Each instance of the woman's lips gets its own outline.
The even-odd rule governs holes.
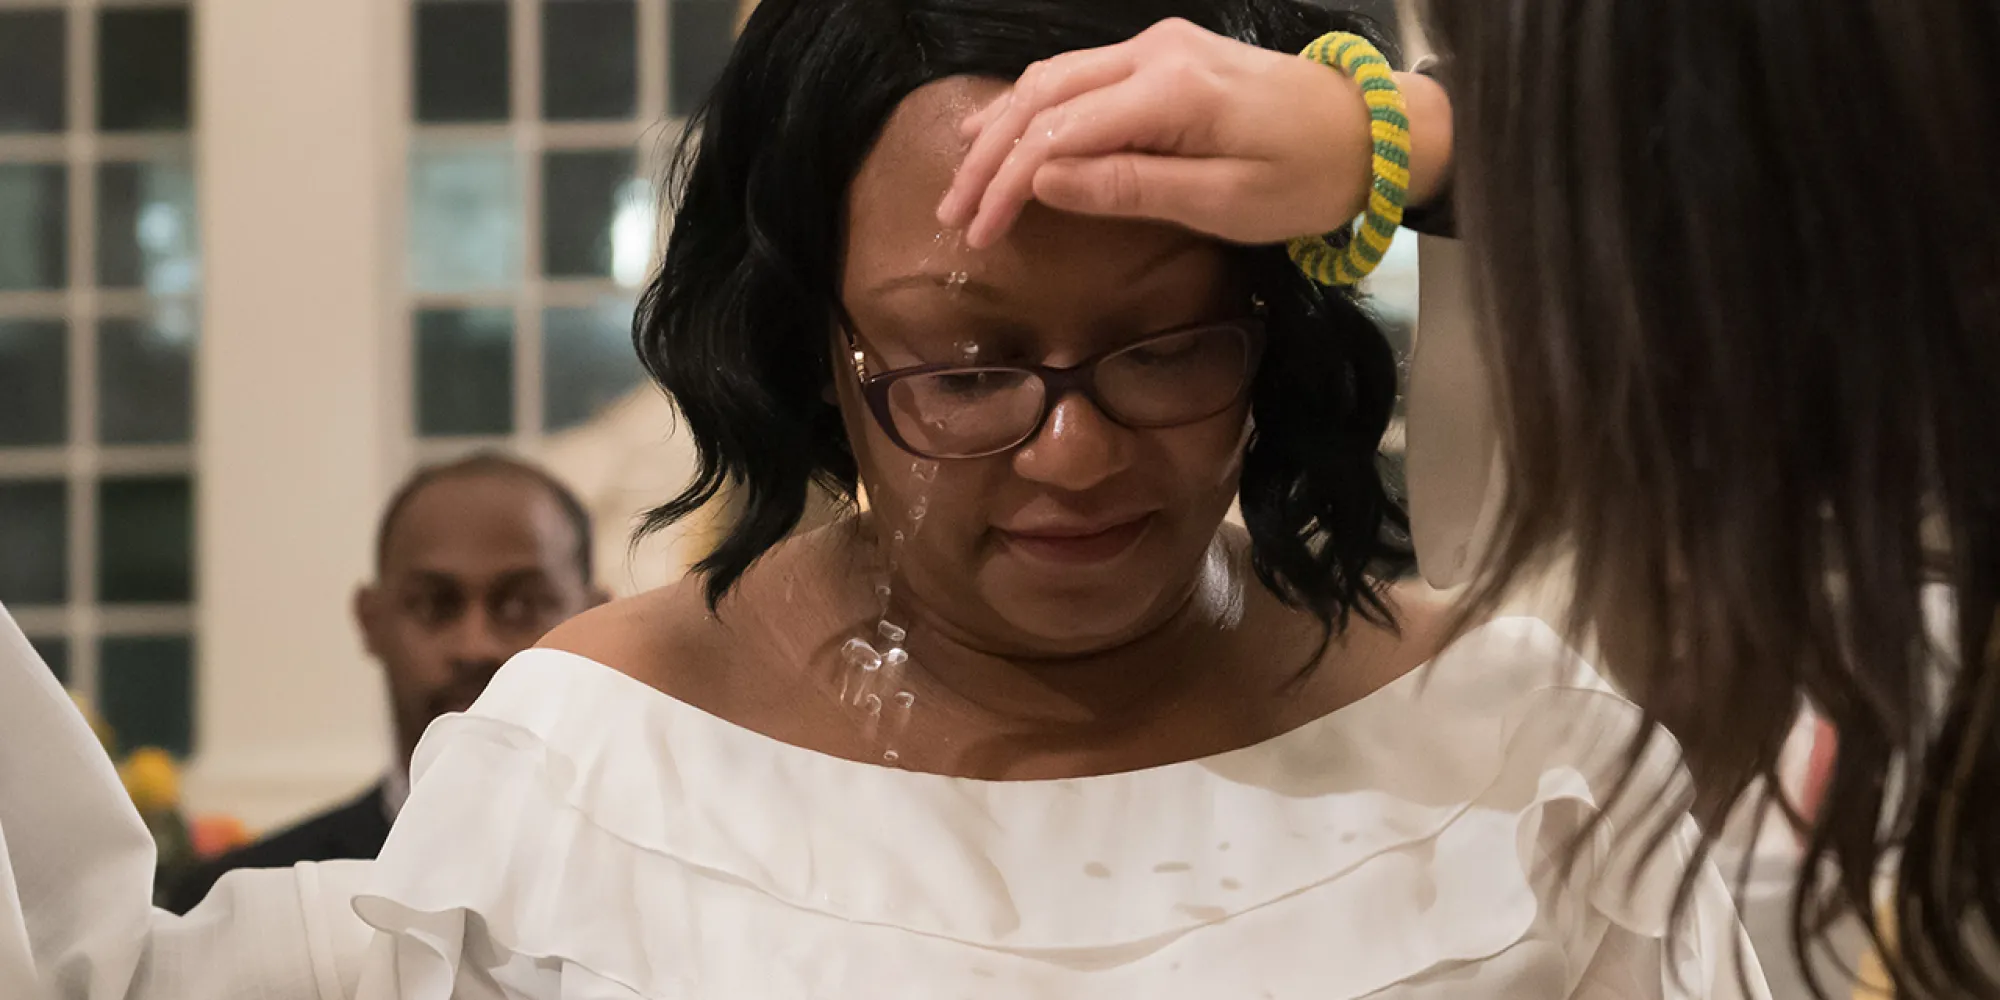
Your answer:
[[[1154,514],[1145,515],[1101,527],[1093,525],[1039,527],[1020,530],[998,529],[1008,550],[1038,561],[1067,566],[1084,566],[1111,561],[1133,548],[1152,522]]]

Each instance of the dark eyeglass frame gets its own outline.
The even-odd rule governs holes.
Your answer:
[[[904,367],[871,374],[853,322],[843,315],[841,326],[853,370],[872,416],[890,441],[907,453],[929,460],[939,461],[979,459],[1011,451],[1039,435],[1057,404],[1072,394],[1081,395],[1112,423],[1132,429],[1157,429],[1189,425],[1214,416],[1243,401],[1254,384],[1267,339],[1261,305],[1255,314],[1235,319],[1193,323],[1165,330],[1063,367],[1034,364],[980,365],[936,363]],[[1125,420],[1103,401],[1096,387],[1098,366],[1112,358],[1194,332],[1219,329],[1236,330],[1245,336],[1245,376],[1234,395],[1204,413],[1163,423],[1137,423]],[[1041,381],[1043,392],[1040,415],[1026,432],[1007,444],[975,453],[939,456],[912,447],[897,428],[890,397],[895,384],[911,378],[956,373],[1010,372],[1029,375]]]

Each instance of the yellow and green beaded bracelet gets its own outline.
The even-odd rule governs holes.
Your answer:
[[[1303,57],[1341,71],[1359,83],[1371,117],[1372,185],[1364,214],[1355,225],[1329,236],[1302,236],[1289,241],[1287,249],[1294,263],[1311,279],[1328,286],[1353,286],[1378,267],[1403,219],[1410,179],[1410,133],[1406,105],[1387,59],[1365,39],[1352,33],[1334,32],[1320,37],[1299,53]]]

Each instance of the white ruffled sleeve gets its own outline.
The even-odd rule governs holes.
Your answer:
[[[1669,963],[1666,942],[1618,928],[1608,933],[1569,1000],[1636,1000],[1661,996],[1662,981],[1660,970]],[[1704,981],[1682,983],[1686,995],[1709,1000],[1769,1000],[1760,968],[1746,942],[1741,950],[1744,966],[1729,965],[1713,969],[1714,975]]]
[[[1640,717],[1635,705],[1604,700],[1595,718],[1583,712],[1565,724],[1550,720],[1540,728],[1560,734],[1576,772],[1589,789],[1589,809],[1556,811],[1545,815],[1538,846],[1543,899],[1582,902],[1590,917],[1570,924],[1570,951],[1581,970],[1566,997],[1574,1000],[1770,1000],[1768,986],[1725,880],[1710,858],[1695,864],[1701,831],[1684,810],[1692,786],[1676,742],[1656,728],[1628,772],[1630,740]],[[1683,879],[1688,879],[1685,905],[1679,905]]]
[[[1661,866],[1643,877],[1627,896],[1623,874],[1600,876],[1595,907],[1608,919],[1568,1000],[1651,1000],[1663,997],[1697,1000],[1771,1000],[1763,971],[1722,877],[1712,865],[1705,864],[1696,877],[1686,910],[1678,914],[1679,923],[1673,934],[1666,933],[1666,918],[1679,883],[1677,874],[1691,862],[1695,831],[1692,821],[1684,823],[1662,847],[1653,863]],[[1651,831],[1642,826],[1632,833],[1643,835]]]
[[[289,870],[232,872],[193,913],[180,918],[151,907],[154,845],[93,734],[4,609],[0,609],[0,997],[40,1000],[348,1000],[370,932],[351,913],[350,901],[369,870],[365,862],[306,864]]]

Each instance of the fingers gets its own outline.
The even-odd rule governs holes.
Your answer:
[[[1188,98],[1186,86],[1179,80],[1146,74],[1132,76],[1113,85],[1091,91],[1043,111],[1028,123],[1025,135],[1014,145],[988,184],[966,233],[968,245],[983,248],[1004,233],[1031,197],[1036,173],[1051,160],[1083,158],[1124,152],[1189,153],[1182,140],[1202,126],[1200,120],[1205,111],[1200,102]]]
[[[1079,214],[1148,219],[1175,223],[1203,233],[1238,242],[1261,242],[1274,238],[1232,208],[1232,193],[1244,189],[1253,164],[1231,159],[1203,159],[1135,153],[1123,153],[1075,159],[1059,159],[1043,164],[1032,179],[1033,198],[1050,207]]]
[[[979,131],[938,211],[939,222],[951,228],[969,225],[983,193],[1035,116],[1078,95],[1128,78],[1139,63],[1131,49],[1136,40],[1105,48],[1066,53],[1030,67],[1009,93],[972,117],[981,122]]]
[[[974,139],[981,134],[989,123],[999,114],[1007,108],[1011,100],[1012,92],[1011,88],[961,121],[958,127],[961,138]]]

